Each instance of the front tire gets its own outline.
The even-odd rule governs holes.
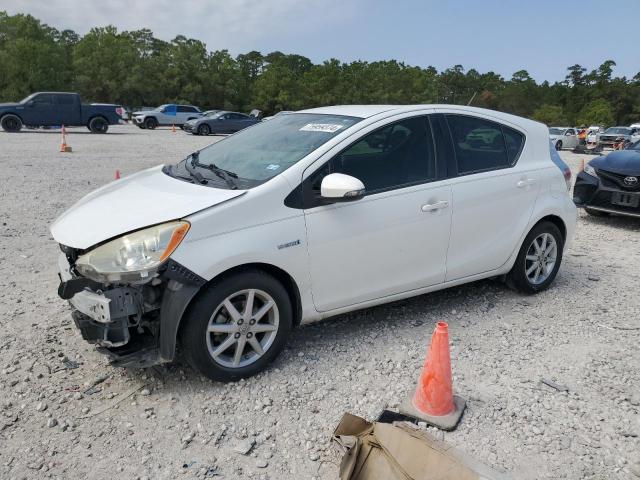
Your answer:
[[[145,128],[151,130],[157,128],[158,124],[158,123],[157,119],[153,117],[150,117],[145,119],[144,124]]]
[[[197,130],[198,135],[202,135],[205,136],[210,135],[211,131],[210,127],[206,124],[203,124],[199,126]]]
[[[564,245],[564,239],[558,227],[551,222],[545,221],[536,225],[525,238],[512,269],[507,275],[507,284],[512,288],[524,293],[534,294],[547,289],[555,278],[561,264]]]
[[[12,114],[8,114],[3,116],[0,120],[0,125],[5,132],[16,133],[20,131],[23,125],[21,119],[16,115]]]
[[[263,370],[277,356],[284,346],[293,324],[292,306],[287,292],[280,282],[270,275],[260,271],[248,271],[230,276],[208,286],[196,299],[183,320],[180,339],[186,358],[193,368],[212,380],[230,381],[251,376]]]
[[[563,146],[563,144],[561,140],[558,140],[555,145],[555,149],[558,151],[562,150]]]
[[[109,127],[107,120],[102,117],[95,117],[90,120],[88,126],[89,130],[93,133],[98,133],[102,134],[107,132]]]

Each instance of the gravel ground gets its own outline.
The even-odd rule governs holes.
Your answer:
[[[295,330],[287,348],[268,371],[248,380],[226,385],[208,381],[178,362],[142,371],[126,371],[108,366],[104,358],[83,341],[70,320],[69,307],[57,297],[56,261],[58,250],[47,229],[53,220],[84,194],[112,179],[116,168],[124,175],[162,162],[174,162],[214,140],[163,129],[149,132],[122,125],[101,136],[78,129],[67,135],[74,154],[58,154],[59,132],[0,133],[2,175],[0,197],[0,351],[0,478],[121,479],[220,478],[301,479],[337,479],[338,453],[331,447],[330,435],[344,411],[375,419],[383,407],[395,408],[414,386],[435,321],[446,320],[450,326],[455,391],[468,400],[468,408],[457,431],[440,436],[478,459],[517,478],[630,479],[640,478],[640,353],[637,346],[640,333],[640,220],[625,218],[592,218],[581,212],[575,239],[553,288],[536,296],[520,296],[494,281],[483,281],[344,316]],[[583,157],[562,152],[575,174]],[[545,378],[568,388],[560,392],[540,382]]]

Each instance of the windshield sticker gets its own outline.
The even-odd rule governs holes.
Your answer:
[[[266,167],[267,170],[276,170],[280,168],[280,165],[276,164],[271,164]]]
[[[329,133],[333,133],[344,127],[343,125],[335,124],[311,123],[309,123],[298,130],[301,131],[322,132]]]

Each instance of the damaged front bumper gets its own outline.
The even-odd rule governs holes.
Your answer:
[[[175,353],[176,337],[179,323],[189,302],[206,281],[179,264],[170,260],[164,265],[161,272],[147,283],[140,285],[104,285],[82,277],[76,273],[67,256],[64,252],[58,259],[60,282],[58,292],[60,297],[69,301],[72,308],[72,317],[84,340],[97,345],[100,352],[106,354],[115,365],[131,367],[144,367],[173,360]]]

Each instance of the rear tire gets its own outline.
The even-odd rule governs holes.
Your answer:
[[[211,130],[210,128],[207,124],[203,124],[199,126],[197,130],[198,135],[202,135],[206,136],[211,134]]]
[[[286,290],[278,280],[266,273],[257,270],[234,274],[206,287],[196,299],[184,317],[180,335],[180,341],[187,360],[193,368],[212,380],[231,381],[251,376],[263,370],[282,351],[292,327],[293,319],[291,302]],[[250,298],[252,309],[246,309]]]
[[[102,117],[95,117],[90,120],[88,126],[89,130],[93,133],[98,133],[102,134],[107,132],[109,127],[107,120]]]
[[[145,128],[148,129],[152,130],[158,127],[158,123],[157,119],[153,117],[150,117],[145,119],[144,124]]]
[[[555,145],[555,149],[558,151],[562,150],[563,144],[561,140],[558,140]]]
[[[548,221],[543,221],[535,226],[525,238],[514,264],[506,279],[508,286],[520,292],[531,294],[537,293],[548,288],[555,278],[561,264],[564,246],[564,238],[556,225]]]
[[[590,215],[596,217],[606,217],[611,215],[609,214],[611,213],[598,210],[591,209],[589,208],[584,208],[585,212]]]
[[[0,120],[0,124],[3,130],[10,133],[16,133],[20,131],[23,125],[21,119],[16,115],[12,114],[8,114],[3,116]]]

